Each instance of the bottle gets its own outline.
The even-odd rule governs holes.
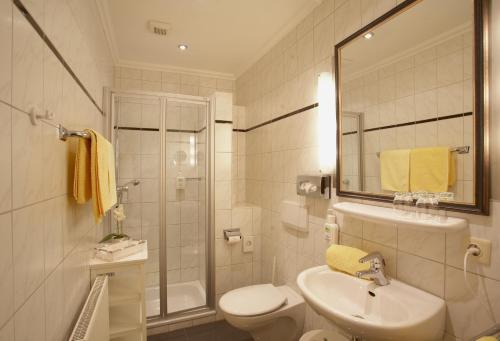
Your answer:
[[[339,227],[336,223],[336,219],[333,208],[329,208],[327,211],[326,221],[324,226],[325,240],[331,243],[332,244],[338,244],[339,240]]]

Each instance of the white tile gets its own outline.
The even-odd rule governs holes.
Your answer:
[[[439,86],[446,85],[461,81],[463,80],[463,55],[462,51],[458,51],[440,58],[438,58],[437,67],[437,83]]]
[[[2,325],[11,317],[14,312],[14,289],[13,270],[12,247],[13,237],[12,237],[11,214],[6,214],[0,215],[0,240],[2,240],[3,246],[0,250],[0,300],[2,303],[0,306],[0,325]]]
[[[142,74],[141,70],[133,68],[123,67],[121,69],[121,76],[122,78],[139,80],[142,78]]]
[[[423,231],[415,229],[400,228],[398,231],[398,249],[418,256],[440,262],[444,262],[445,258],[445,237],[444,233]]]
[[[437,84],[437,61],[432,61],[415,67],[415,92],[418,93],[435,88]]]
[[[41,39],[25,18],[22,15],[17,8],[15,8],[13,18],[14,18],[13,35],[13,65],[12,88],[12,103],[18,108],[27,112],[36,107],[40,111],[43,107],[43,43]]]
[[[42,285],[26,302],[16,313],[14,320],[15,326],[15,341],[23,341],[38,340],[42,341],[46,340],[45,335],[45,312],[44,308],[45,304],[44,286]]]
[[[335,43],[338,43],[348,36],[353,33],[361,27],[361,0],[356,0],[352,1],[346,1],[345,3],[335,10]]]
[[[12,2],[8,0],[2,0],[0,3],[0,44],[2,48],[0,52],[0,100],[10,104],[11,101],[11,87],[12,65],[12,60],[11,56],[12,50]]]
[[[446,267],[446,290],[447,312],[447,320],[446,331],[464,340],[468,340],[495,325],[500,315],[500,282],[485,278],[472,274],[468,274],[467,279],[468,284],[472,292],[468,289],[464,279],[462,271],[451,267]]]
[[[314,28],[314,61],[317,63],[326,58],[332,55],[334,42],[334,21],[333,14],[331,14],[317,25]]]
[[[216,181],[215,184],[215,209],[230,209],[231,207],[231,181]]]
[[[397,279],[441,297],[444,297],[444,284],[445,268],[443,264],[412,255],[402,252],[397,252]]]
[[[159,177],[160,169],[160,160],[159,155],[142,155],[141,158],[141,171],[140,173],[142,178],[144,178],[155,179]]]
[[[174,248],[167,248],[167,270],[172,270],[181,268],[180,267],[180,247],[176,247]]]
[[[215,92],[215,119],[218,120],[233,121],[233,114],[232,110],[233,106],[233,96],[231,93],[219,92]]]
[[[3,326],[0,330],[0,341],[13,341],[14,339],[14,320],[13,318]]]
[[[438,115],[443,116],[464,113],[464,102],[463,83],[461,82],[438,88]]]
[[[142,154],[159,154],[160,150],[160,136],[159,132],[153,131],[143,131],[140,133],[141,139],[141,143],[140,145]]]
[[[199,266],[198,247],[196,246],[187,246],[185,247],[181,247],[181,269],[186,268],[190,268]]]
[[[51,273],[62,260],[64,255],[63,226],[62,227],[63,220],[62,216],[64,207],[62,198],[56,198],[45,202],[43,204],[44,247],[45,270],[46,274]]]
[[[12,160],[13,180],[13,206],[17,207],[32,203],[41,199],[43,194],[43,163],[44,163],[42,151],[42,130],[41,126],[32,126],[27,115],[14,109],[12,122],[14,131],[22,131],[24,134],[13,134],[12,147],[13,156]]]
[[[215,153],[215,180],[227,180],[231,179],[231,165],[232,153]]]
[[[12,189],[11,166],[12,159],[11,154],[11,111],[10,107],[0,102],[0,213],[11,209],[12,205]]]
[[[30,206],[14,212],[13,217],[13,244],[14,266],[14,278],[15,292],[14,297],[15,307],[19,308],[24,302],[42,282],[44,278],[44,247],[43,242],[44,238],[43,219],[44,212],[42,203],[34,206]]]
[[[46,279],[45,286],[45,315],[46,319],[45,322],[46,336],[47,340],[62,341],[66,335],[66,330],[64,323],[64,279],[63,266],[61,265]]]
[[[215,152],[231,152],[232,140],[232,124],[223,124],[217,123],[219,124],[215,124]]]
[[[367,222],[363,222],[363,238],[368,240],[382,244],[390,247],[395,248],[397,244],[397,230],[395,226],[385,225],[376,224]]]
[[[142,203],[141,206],[141,223],[143,227],[150,226],[158,226],[159,224],[159,203]]]

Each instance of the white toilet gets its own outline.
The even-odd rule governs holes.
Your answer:
[[[219,306],[223,313],[228,323],[251,334],[255,341],[291,341],[298,340],[302,334],[305,315],[305,303],[303,298],[289,287],[285,286],[276,287],[270,284],[263,284],[261,285],[255,285],[239,288],[228,292],[222,296],[219,302]]]

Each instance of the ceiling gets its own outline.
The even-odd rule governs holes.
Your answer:
[[[354,76],[367,71],[375,67],[416,51],[421,50],[425,46],[440,42],[445,39],[472,29],[473,17],[473,3],[469,0],[441,0],[437,1],[426,1],[420,2],[371,30],[374,34],[373,38],[368,40],[360,36],[341,49],[342,65],[343,72],[350,73]]]
[[[152,67],[179,69],[190,71],[202,70],[206,72],[218,73],[222,76],[234,77],[243,72],[260,57],[316,6],[319,0],[147,0],[100,0],[100,8],[106,32],[117,64],[134,64]],[[155,20],[170,23],[171,29],[166,37],[154,35],[147,29],[148,20]],[[187,51],[180,51],[177,46],[181,43],[186,43],[189,47]]]

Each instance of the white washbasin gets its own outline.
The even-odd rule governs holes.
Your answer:
[[[342,273],[331,270],[328,265],[307,269],[300,273],[297,279],[297,283],[305,299],[317,313],[333,322],[353,335],[370,340],[400,340],[411,341],[442,340],[445,326],[445,302],[440,298],[395,280],[391,280],[390,284],[386,286],[378,286],[371,281],[361,279]]]

